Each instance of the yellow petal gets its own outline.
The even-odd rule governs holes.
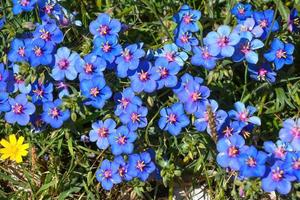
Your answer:
[[[24,141],[24,137],[22,136],[20,136],[17,142],[18,145],[22,145]]]
[[[20,150],[19,154],[23,156],[26,156],[28,153],[28,151],[24,150]]]
[[[19,149],[25,150],[29,148],[29,144],[27,143],[25,144],[24,144],[18,148],[21,148]]]
[[[15,157],[15,161],[18,163],[21,163],[23,160],[21,155],[19,155]]]
[[[13,135],[9,135],[9,138],[10,144],[14,145],[18,143],[17,142],[15,134],[11,134]]]
[[[9,154],[3,154],[1,157],[1,159],[5,160],[6,159],[9,157]]]
[[[6,148],[1,148],[0,151],[1,154],[7,154],[8,149]]]
[[[3,147],[7,147],[11,145],[10,144],[7,140],[3,139],[0,141],[0,143]]]

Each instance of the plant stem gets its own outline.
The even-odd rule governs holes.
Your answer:
[[[169,187],[168,200],[173,200],[174,188],[174,180],[173,178],[170,182]]]
[[[243,92],[241,97],[241,101],[242,101],[244,96],[247,89],[248,75],[248,66],[249,65],[245,64],[245,68],[244,79],[245,82],[244,83]]]

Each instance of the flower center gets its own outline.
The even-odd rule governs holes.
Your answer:
[[[259,69],[259,72],[258,73],[260,77],[264,77],[267,73],[267,70],[263,68]]]
[[[188,43],[190,38],[188,34],[186,33],[184,34],[180,37],[180,41],[183,43]]]
[[[253,167],[255,167],[257,163],[255,159],[253,157],[249,157],[246,162],[248,166]]]
[[[95,97],[97,97],[100,92],[100,91],[96,86],[95,88],[91,88],[90,90],[90,94]]]
[[[245,111],[241,113],[240,112],[239,118],[242,122],[246,122],[248,119],[248,113],[249,112]]]
[[[293,169],[298,170],[300,169],[300,159],[299,157],[297,161],[296,159],[293,163],[293,167],[292,165]]]
[[[268,22],[265,18],[264,20],[261,20],[259,24],[261,28],[266,28],[268,26]]]
[[[24,110],[24,109],[23,105],[16,103],[13,107],[12,105],[12,109],[15,114],[23,114]]]
[[[24,83],[24,80],[22,76],[20,75],[16,75],[15,74],[14,79],[17,84],[21,84]]]
[[[52,11],[54,7],[55,6],[49,3],[47,3],[44,9],[44,12],[48,14],[50,14]]]
[[[292,135],[295,137],[299,138],[300,136],[300,127],[294,127],[291,131]]]
[[[272,179],[275,181],[281,181],[283,178],[284,172],[285,171],[281,170],[278,166],[277,169],[272,170]]]
[[[44,91],[43,90],[38,88],[38,89],[32,91],[38,96],[41,97],[43,97]]]
[[[245,8],[241,6],[241,7],[238,8],[239,15],[240,14],[242,15],[245,14]]]
[[[89,63],[86,63],[84,67],[85,73],[88,74],[92,74],[94,70],[93,65]]]
[[[149,73],[148,72],[144,72],[143,69],[139,74],[138,72],[139,78],[141,81],[145,81],[149,80],[150,76],[149,78]]]
[[[162,79],[163,79],[167,77],[169,73],[169,70],[164,67],[159,67],[159,72]]]
[[[286,51],[282,50],[284,49],[280,49],[276,51],[276,57],[280,59],[281,58],[286,58]]]
[[[60,115],[60,110],[57,108],[55,107],[50,110],[50,115],[52,118],[56,118],[57,119]]]
[[[232,128],[228,126],[223,130],[223,134],[227,137],[233,136],[232,135],[233,128]]]
[[[120,166],[118,170],[120,176],[123,177],[125,176],[126,172],[126,168],[122,166]]]
[[[283,158],[285,156],[286,152],[285,148],[281,146],[279,147],[275,150],[275,155],[280,158]]]
[[[166,59],[170,62],[171,62],[175,61],[175,57],[174,54],[176,53],[171,52],[167,52],[165,55]]]
[[[205,59],[209,59],[211,56],[207,49],[203,49],[202,53],[202,57]]]
[[[22,0],[18,3],[20,3],[20,5],[25,7],[25,6],[29,5],[30,1],[31,0]]]
[[[34,47],[34,52],[37,57],[39,57],[43,55],[43,49],[42,51],[41,47],[36,47],[38,46]]]
[[[140,159],[137,163],[136,168],[142,172],[143,170],[144,172],[145,166],[146,166],[144,161],[140,161]]]
[[[202,97],[201,98],[201,93],[197,92],[193,92],[192,94],[191,92],[191,98],[193,102],[195,102],[201,99]]]
[[[131,61],[132,57],[132,54],[131,54],[129,49],[125,49],[122,53],[122,55],[125,61],[127,62]]]
[[[111,51],[111,46],[108,42],[104,44],[103,43],[102,50],[106,53]]]
[[[26,56],[25,55],[25,47],[19,47],[18,52],[18,54],[22,57]]]
[[[135,122],[133,123],[138,122],[140,121],[140,115],[139,114],[134,112],[134,113],[131,114],[131,118],[132,122]]]
[[[185,14],[183,18],[183,22],[186,24],[190,24],[188,23],[192,22],[192,20],[193,20],[191,15],[189,14]]]
[[[104,178],[109,179],[112,177],[112,171],[109,169],[108,169],[104,171],[103,174]]]
[[[108,129],[106,127],[102,127],[98,129],[98,136],[102,138],[104,138],[108,136]]]
[[[244,44],[243,43],[241,50],[242,53],[247,54],[250,50],[250,43],[248,42]]]
[[[223,47],[227,46],[229,42],[229,38],[225,36],[223,36],[219,38],[217,44],[218,42],[219,47]]]
[[[123,97],[121,100],[118,100],[121,104],[124,110],[126,107],[127,107],[130,102],[129,100]]]
[[[175,114],[171,113],[168,117],[168,122],[171,124],[173,124],[177,122],[177,116]]]
[[[106,25],[100,25],[99,29],[98,30],[100,34],[100,35],[104,35],[104,36],[108,34],[109,34],[110,30],[110,28]]]
[[[230,146],[228,150],[228,155],[231,157],[236,157],[239,153],[238,147],[237,149],[235,146]]]
[[[40,32],[41,33],[40,38],[46,41],[50,41],[51,40],[51,36],[50,32],[45,30],[46,29],[41,29]]]
[[[64,70],[68,68],[70,64],[68,60],[69,59],[64,59],[66,58],[62,59],[58,62],[58,65],[60,69]]]
[[[127,140],[127,137],[125,136],[119,136],[117,140],[118,144],[122,145],[126,144]]]

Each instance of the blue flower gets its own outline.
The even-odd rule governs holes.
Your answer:
[[[227,118],[228,117],[227,113],[223,110],[218,110],[218,103],[214,100],[209,100],[209,101],[206,106],[205,109],[195,112],[195,115],[196,119],[194,123],[194,124],[196,128],[199,132],[203,132],[206,128],[209,135],[211,132],[211,128],[209,123],[209,117],[208,106],[210,106],[212,114],[212,117],[214,117],[215,125],[216,125],[216,129],[219,130],[221,126]]]
[[[106,119],[103,123],[103,121],[98,121],[92,124],[92,128],[93,128],[89,133],[89,138],[91,142],[95,142],[99,149],[106,149],[109,147],[109,143],[108,139],[109,135],[110,135],[116,132],[116,122],[112,119],[108,118],[110,119]]]
[[[235,32],[231,32],[231,28],[229,26],[225,25],[221,25],[217,30],[217,32],[212,31],[204,38],[204,42],[208,47],[212,56],[216,56],[220,55],[224,57],[231,57],[234,53],[234,45],[238,44],[240,40],[240,36],[236,33]]]
[[[175,35],[175,41],[176,45],[182,48],[187,51],[191,51],[192,47],[198,45],[199,42],[197,38],[193,36],[191,32],[187,32],[180,30],[179,29]]]
[[[61,100],[64,96],[69,96],[70,94],[68,89],[69,87],[69,85],[62,81],[58,82],[55,86],[59,93],[58,95]]]
[[[5,92],[0,92],[0,115],[2,111],[3,112],[7,112],[11,110],[11,107],[8,100],[9,96],[9,94]]]
[[[201,110],[205,109],[206,106],[208,102],[208,99],[207,99],[210,95],[210,91],[208,87],[200,85],[197,82],[191,81],[186,85],[185,89],[178,93],[177,95],[179,99],[184,105],[184,107],[187,113],[194,113]]]
[[[300,29],[300,20],[297,9],[295,8],[293,8],[290,13],[288,21],[288,29],[290,32],[294,32],[298,33]]]
[[[220,166],[224,168],[228,168],[228,167],[233,170],[238,170],[241,168],[242,164],[240,161],[242,153],[246,150],[246,147],[244,146],[245,142],[243,138],[239,135],[234,135],[228,138],[224,138],[220,139],[217,143],[217,149],[219,153],[218,152],[217,158],[217,162]]]
[[[17,39],[13,39],[11,43],[10,50],[8,53],[8,58],[12,63],[19,62],[27,61],[29,56],[26,52],[26,49],[29,45],[31,41],[30,39],[25,39],[23,40],[19,39],[15,38]]]
[[[120,56],[116,58],[115,62],[117,65],[117,75],[122,78],[127,77],[127,71],[130,70],[134,70],[138,68],[140,61],[140,60],[145,54],[145,52],[142,48],[141,50],[142,46],[143,45],[133,44],[126,47],[125,47]]]
[[[117,164],[118,164],[118,172],[120,177],[125,180],[128,181],[132,180],[133,178],[129,173],[129,163],[125,161],[123,157],[121,156],[117,156],[115,157],[113,162]]]
[[[234,31],[241,35],[239,36],[242,38],[248,38],[250,40],[249,38],[255,37],[256,38],[260,38],[264,31],[263,30],[260,26],[255,24],[255,20],[252,18],[247,18],[246,20],[241,23],[240,23],[235,27],[233,31]]]
[[[184,109],[182,104],[180,103],[175,103],[170,107],[164,108],[160,110],[160,113],[161,117],[159,120],[158,124],[160,129],[167,131],[172,135],[175,136],[179,135],[181,133],[182,129],[189,125],[190,121],[186,114],[184,113]]]
[[[279,29],[279,25],[277,21],[275,20],[272,24],[274,16],[274,11],[270,9],[266,10],[261,12],[259,11],[254,12],[253,16],[255,20],[257,26],[258,24],[263,30],[264,31],[262,35],[261,34],[261,39],[264,40],[266,39],[270,31],[273,32],[278,31]]]
[[[97,19],[91,22],[89,28],[90,32],[95,36],[97,36],[109,39],[117,39],[119,31],[121,30],[121,24],[118,20],[114,19],[111,19],[109,15],[104,13],[101,13],[97,18]]]
[[[24,126],[28,124],[30,120],[30,115],[32,115],[35,111],[36,110],[34,104],[33,105],[30,101],[29,103],[25,94],[18,94],[15,99],[11,98],[8,100],[11,107],[11,110],[5,114],[5,119],[7,122],[12,124],[17,123],[22,126]]]
[[[33,10],[35,5],[37,2],[37,0],[13,0],[13,5],[14,3],[13,10],[13,14],[16,15],[17,15],[24,11],[27,12],[31,11]]]
[[[28,51],[27,53],[29,60],[29,61],[32,67],[36,67],[40,65],[50,65],[53,61],[53,56],[52,54],[53,50],[53,46],[46,43],[44,40],[40,39],[34,39],[31,44],[29,44],[26,50]]]
[[[290,143],[294,150],[296,151],[300,151],[300,119],[292,120],[294,119],[289,118],[283,122],[283,128],[280,130],[279,135],[280,139],[284,142]]]
[[[0,20],[0,31],[2,29],[6,22],[6,18],[5,17],[1,17]],[[1,9],[0,11],[1,13]]]
[[[108,139],[111,146],[112,153],[115,155],[127,154],[131,154],[133,151],[134,147],[133,143],[136,139],[137,138],[137,134],[125,126],[120,126],[115,132],[109,135]]]
[[[154,163],[151,161],[151,157],[149,153],[147,152],[141,152],[143,153],[129,155],[128,161],[129,165],[129,173],[132,177],[136,177],[145,182],[148,178],[151,173],[155,171],[156,168]]]
[[[62,80],[66,77],[69,80],[74,80],[77,76],[77,72],[75,68],[75,67],[80,61],[80,57],[77,53],[73,52],[71,52],[68,48],[64,47],[62,47],[58,49],[56,54],[55,57],[55,65],[53,69],[52,70],[52,77],[56,80]]]
[[[176,86],[178,81],[177,80],[177,73],[180,71],[181,67],[175,62],[168,62],[168,60],[164,58],[157,58],[155,62],[155,67],[152,69],[155,71],[159,74],[159,80],[157,80],[157,89],[162,89],[160,88],[166,87],[171,88]]]
[[[93,54],[94,52],[97,56],[98,55],[110,63],[112,63],[115,59],[115,57],[120,55],[122,51],[122,48],[120,44],[118,44],[118,40],[114,38],[108,38],[98,37],[94,39],[94,47]]]
[[[287,153],[287,152],[292,151],[293,151],[293,148],[287,143],[280,140],[279,139],[276,143],[276,144],[270,141],[265,141],[264,144],[264,150],[269,153],[272,158],[274,158],[284,160]]]
[[[250,77],[255,80],[260,81],[267,81],[271,83],[274,83],[276,80],[276,72],[274,72],[271,68],[269,63],[264,63],[260,65],[255,65],[249,64],[249,66],[248,70],[250,74]]]
[[[252,41],[252,37],[247,39],[245,38],[241,38],[240,42],[235,46],[235,52],[232,57],[233,61],[236,62],[240,62],[245,59],[248,63],[255,64],[258,62],[258,54],[254,51],[261,48],[265,45],[264,44],[261,40],[257,39],[253,39]]]
[[[43,24],[38,25],[33,33],[34,38],[37,39],[39,39],[38,38],[43,40],[48,44],[54,45],[57,44],[61,43],[63,40],[64,36],[62,32],[56,24],[55,20],[54,22],[43,23]]]
[[[193,54],[194,54],[191,59],[191,63],[196,66],[201,66],[205,68],[206,69],[210,70],[214,68],[215,68],[217,59],[215,56],[212,56],[213,52],[212,54],[211,49],[206,46],[202,47],[194,47],[193,50]]]
[[[46,123],[42,120],[42,116],[40,114],[34,113],[36,114],[31,115],[30,120],[31,126],[31,130],[35,133],[39,133],[46,129]]]
[[[166,58],[169,62],[176,62],[181,66],[183,66],[185,62],[188,58],[188,57],[187,53],[183,52],[179,52],[176,44],[172,43],[173,44],[168,44],[164,45],[163,49],[159,49],[157,52],[157,56]]]
[[[133,76],[130,76],[131,83],[131,87],[135,93],[136,92],[139,93],[143,91],[144,91],[148,93],[154,92],[157,87],[157,82],[156,82],[160,77],[160,75],[154,69],[149,61],[141,61],[139,67]]]
[[[58,99],[53,102],[50,101],[43,103],[43,107],[42,120],[47,123],[51,125],[51,127],[55,128],[59,128],[63,125],[64,121],[68,120],[70,116],[70,111],[67,109],[62,109],[62,101],[59,99]]]
[[[245,4],[241,3],[237,3],[231,10],[231,13],[239,20],[245,20],[249,17],[251,17],[252,13],[252,7],[251,5],[247,3]]]
[[[221,138],[225,137],[229,137],[233,135],[237,135],[237,134],[241,133],[243,127],[242,127],[239,125],[241,124],[236,121],[231,121],[229,117],[228,117],[220,127],[218,130],[219,137]]]
[[[114,98],[117,105],[115,110],[115,114],[118,116],[119,116],[123,113],[128,113],[130,107],[135,105],[137,106],[141,106],[142,104],[142,100],[137,96],[136,96],[131,88],[127,88],[122,91],[124,92],[118,93],[116,94]]]
[[[180,79],[180,80],[175,88],[173,88],[174,93],[177,94],[181,92],[181,91],[186,89],[187,85],[190,81],[193,81],[199,84],[202,84],[203,83],[203,79],[199,77],[194,77],[188,73],[185,73]]]
[[[201,16],[201,12],[200,11],[191,9],[188,5],[186,5],[186,4],[182,6],[179,11],[175,16],[174,14],[173,20],[178,24],[179,24],[178,28],[181,30],[195,32],[199,31],[199,27],[197,24],[197,23]]]
[[[243,177],[248,177],[246,178],[255,177],[261,177],[265,174],[266,168],[265,164],[267,160],[267,155],[266,153],[262,151],[258,151],[254,146],[250,146],[241,154],[240,159],[241,166],[240,169],[240,175]]]
[[[119,177],[118,168],[118,164],[114,162],[110,162],[110,161],[106,159],[104,160],[103,160],[100,167],[96,172],[96,177],[97,181],[101,183],[102,187],[106,190],[111,190],[114,184],[117,184],[122,182],[120,175]]]
[[[271,168],[266,178],[262,179],[262,189],[266,192],[270,192],[277,191],[281,194],[287,194],[290,192],[291,188],[291,181],[293,181],[297,178],[296,177],[289,173],[288,168],[288,163],[287,163],[280,161],[276,161],[274,165]]]
[[[285,64],[289,65],[293,63],[294,57],[293,59],[294,45],[289,43],[284,43],[277,38],[276,38],[272,41],[271,45],[271,49],[268,52],[264,54],[264,57],[270,62],[274,62],[276,71],[277,70],[280,70]]]
[[[127,110],[127,112],[123,112],[120,116],[120,119],[122,123],[127,125],[130,130],[136,130],[139,128],[143,128],[147,126],[147,118],[148,110],[146,107],[133,105],[134,106],[130,106]]]
[[[240,102],[236,102],[234,105],[234,106],[236,110],[230,110],[228,113],[230,118],[239,122],[243,125],[254,124],[259,126],[261,125],[261,121],[259,117],[254,116],[252,115],[256,112],[256,108],[252,106],[249,106],[245,107],[244,103]]]
[[[289,166],[289,170],[288,171],[295,176],[296,176],[298,183],[300,180],[300,152],[288,152],[286,157],[285,161],[288,165]]]
[[[52,95],[53,89],[53,84],[51,83],[45,84],[45,85],[41,82],[40,81],[36,81],[32,86],[32,90],[31,90],[30,94],[32,98],[32,102],[37,104],[41,104],[42,102],[51,101],[53,100],[53,93]]]
[[[76,69],[79,73],[79,80],[81,81],[85,79],[92,79],[93,77],[94,76],[99,75],[103,76],[103,71],[105,70],[106,66],[106,61],[94,54],[88,54],[82,59],[84,60],[80,60],[80,64],[76,65]]]
[[[7,81],[9,77],[9,71],[5,69],[5,65],[4,67],[3,63],[0,63],[0,83],[3,83]]]
[[[80,89],[82,93],[83,96],[87,98],[85,101],[86,106],[87,105],[91,105],[96,108],[101,109],[104,105],[106,101],[107,100],[112,96],[112,92],[110,88],[106,85],[105,79],[101,76],[94,76],[92,79],[88,80],[84,80],[80,82]]]

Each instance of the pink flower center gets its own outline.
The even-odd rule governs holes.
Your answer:
[[[248,42],[242,46],[241,51],[242,53],[247,54],[250,50],[250,43]]]
[[[126,144],[127,140],[127,137],[125,136],[119,136],[117,140],[118,144],[122,145]]]
[[[201,98],[201,93],[197,92],[193,92],[192,94],[191,92],[191,98],[193,102],[195,102],[201,99],[202,97]]]
[[[168,117],[168,122],[171,124],[173,124],[177,122],[177,116],[175,114],[171,113]]]
[[[108,42],[104,44],[103,43],[102,50],[106,53],[111,51],[111,46]]]
[[[36,94],[38,95],[36,96],[43,97],[44,91],[41,89],[37,89],[32,91]]]
[[[175,57],[173,52],[167,52],[165,55],[166,59],[170,62],[171,62],[175,61]]]
[[[211,56],[207,49],[203,49],[202,53],[202,57],[205,59],[209,59]]]
[[[122,167],[119,167],[118,171],[120,176],[123,177],[125,176],[126,172],[126,171],[125,167],[121,166]]]
[[[231,128],[228,126],[223,130],[223,134],[227,137],[233,136],[232,135],[233,128]]]
[[[24,7],[28,5],[29,5],[30,1],[31,0],[21,0],[20,3],[20,5],[24,6]]]
[[[92,74],[94,70],[93,67],[93,65],[89,63],[86,63],[84,67],[85,73],[88,74]]]
[[[108,129],[106,127],[102,127],[98,129],[98,136],[102,138],[104,138],[108,136]]]
[[[140,161],[140,159],[137,163],[136,168],[142,172],[143,171],[144,171],[145,166],[146,166],[144,161]]]
[[[130,50],[126,49],[122,52],[122,55],[125,61],[127,62],[131,61],[132,57],[132,53],[131,55]]]
[[[230,146],[228,150],[228,155],[231,157],[235,157],[239,154],[239,150],[234,146]]]
[[[300,159],[299,157],[297,161],[296,159],[293,163],[293,167],[292,165],[293,169],[299,170],[300,168]]]
[[[243,7],[239,7],[238,10],[239,14],[243,14],[241,15],[245,14],[245,8]]]
[[[15,114],[22,114],[24,110],[24,109],[23,105],[16,103],[13,107],[12,105],[12,109]]]
[[[281,146],[282,147],[278,147],[275,151],[275,155],[279,158],[283,158],[285,156],[286,152],[285,148]]]
[[[291,131],[292,135],[295,137],[299,138],[300,136],[300,127],[294,127]]]
[[[141,81],[145,81],[149,80],[149,73],[148,72],[144,72],[143,69],[139,74],[138,72],[139,78]]]
[[[112,173],[111,170],[108,169],[104,171],[103,175],[106,179],[110,179],[112,177]]]
[[[188,14],[185,14],[183,18],[183,22],[186,24],[189,24],[192,20],[192,16]]]
[[[22,57],[26,56],[25,55],[25,47],[20,47],[18,50],[18,54]]]
[[[283,178],[284,172],[285,171],[281,170],[278,166],[277,169],[272,170],[272,179],[275,181],[281,181]]]
[[[16,75],[15,74],[14,79],[17,84],[21,84],[24,83],[24,80],[22,76],[20,75]]]
[[[164,67],[159,67],[159,72],[162,79],[166,78],[169,74],[169,70]]]
[[[188,43],[189,41],[189,36],[187,34],[183,34],[180,38],[180,41],[184,43]]]
[[[286,58],[286,51],[282,50],[284,49],[280,49],[276,51],[276,57],[280,59],[281,58]]]
[[[95,97],[97,97],[100,92],[98,88],[96,86],[95,88],[91,88],[90,90],[90,94]]]
[[[246,162],[248,166],[253,167],[255,167],[257,163],[256,164],[256,160],[252,157],[250,157],[246,160],[248,161]]]
[[[243,122],[249,121],[248,120],[248,112],[246,111],[243,112],[239,114],[239,119]]]
[[[267,75],[267,70],[263,68],[262,68],[260,69],[259,69],[258,73],[260,77],[265,77],[266,73]]]
[[[35,46],[37,47],[34,47],[34,52],[37,57],[39,57],[43,55],[43,50],[39,47]]]
[[[62,59],[58,62],[58,65],[60,69],[64,70],[68,68],[70,64],[68,60],[69,59],[64,59],[66,58]]]
[[[98,30],[100,34],[100,35],[104,35],[104,36],[108,34],[109,34],[110,30],[108,26],[106,25],[100,25],[99,29]]]
[[[60,110],[57,108],[55,107],[50,110],[50,114],[52,118],[58,118],[60,114]]]
[[[264,28],[268,26],[268,22],[265,18],[264,20],[261,20],[259,24],[261,28]]]
[[[51,40],[51,36],[50,32],[45,30],[46,29],[41,29],[40,32],[41,33],[40,38],[46,41],[50,41]]]
[[[138,122],[140,121],[140,115],[139,114],[134,112],[134,113],[131,114],[131,118],[132,122],[135,122],[133,123]]]
[[[128,99],[124,98],[120,99],[122,100],[118,100],[121,104],[124,109],[127,107],[130,102]]]
[[[52,11],[54,7],[55,6],[49,3],[47,3],[44,9],[44,12],[48,14],[50,14]]]
[[[219,38],[217,44],[218,42],[219,47],[223,47],[227,46],[229,42],[229,38],[227,36],[223,36]]]

